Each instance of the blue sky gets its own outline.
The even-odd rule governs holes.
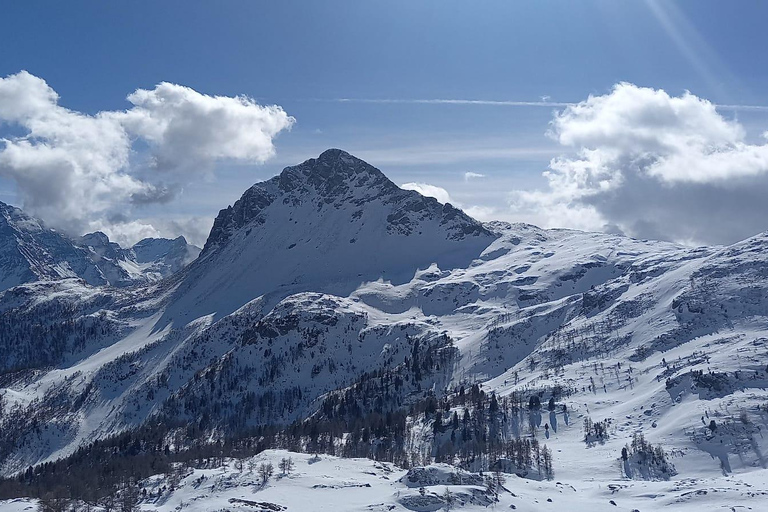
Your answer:
[[[0,25],[0,78],[25,70],[44,81],[59,94],[59,105],[84,114],[129,109],[126,96],[139,88],[150,89],[164,80],[205,94],[226,96],[247,95],[263,105],[279,104],[297,122],[274,139],[276,155],[263,163],[217,161],[213,169],[188,180],[172,201],[130,206],[130,218],[180,220],[180,224],[160,231],[182,230],[197,242],[218,210],[235,200],[245,188],[330,147],[341,147],[379,167],[399,184],[416,182],[445,188],[453,201],[474,211],[509,220],[529,220],[531,214],[507,208],[515,193],[549,186],[542,174],[552,158],[579,150],[546,135],[558,106],[498,104],[493,102],[575,103],[610,93],[615,83],[626,82],[679,96],[686,91],[719,105],[768,105],[768,71],[760,62],[768,41],[763,25],[768,16],[768,4],[757,1],[731,3],[704,1],[464,2],[448,1],[190,2],[11,2],[4,4]],[[768,127],[768,111],[720,108],[721,116],[745,128],[745,141],[753,144]],[[0,178],[0,200],[23,205],[13,178]],[[417,103],[410,100],[486,100],[484,104]],[[680,241],[721,242],[692,235],[665,236]],[[0,123],[0,135],[17,135],[18,126]],[[619,223],[622,231],[639,236],[647,234]],[[465,179],[466,172],[482,174],[482,178]],[[604,210],[602,223],[614,225]],[[198,233],[187,222],[196,218]]]

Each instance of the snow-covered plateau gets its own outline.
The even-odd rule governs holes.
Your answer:
[[[85,461],[107,456],[149,465],[137,482],[140,508],[147,510],[456,510],[768,510],[765,433],[768,417],[768,233],[725,247],[690,247],[613,235],[497,222],[481,224],[450,205],[399,188],[375,168],[341,150],[330,150],[247,190],[235,204],[219,213],[200,257],[165,278],[127,287],[103,286],[81,274],[35,273],[44,280],[20,278],[27,270],[5,273],[22,283],[0,293],[0,472],[25,486],[65,468],[80,471]],[[1,510],[33,510],[36,500],[20,498],[0,502]],[[271,462],[275,473],[263,483],[258,469]],[[277,466],[289,456],[296,466],[284,475]]]

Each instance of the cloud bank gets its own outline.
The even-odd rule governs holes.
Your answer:
[[[548,183],[546,190],[514,192],[511,202],[515,217],[541,225],[621,232],[634,237],[672,240],[687,243],[731,243],[768,229],[768,143],[748,143],[745,130],[738,122],[726,119],[717,112],[715,105],[688,92],[676,97],[659,90],[622,83],[603,96],[593,96],[556,114],[548,135],[573,153],[553,159],[544,175]]]
[[[127,220],[127,214],[133,205],[170,201],[177,188],[221,160],[261,163],[275,154],[273,139],[278,133],[291,127],[295,120],[277,106],[262,106],[246,96],[230,97],[204,95],[187,87],[163,82],[151,90],[138,89],[127,97],[133,107],[122,111],[106,111],[91,115],[71,110],[59,105],[59,95],[42,79],[23,71],[0,79],[0,125],[8,125],[10,134],[0,140],[0,175],[15,181],[24,209],[57,228],[77,234],[94,229],[106,229],[119,240],[130,243],[137,237],[158,233],[153,225]],[[148,154],[144,159],[139,157],[140,152]]]

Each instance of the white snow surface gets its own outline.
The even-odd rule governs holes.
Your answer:
[[[577,480],[536,481],[506,474],[497,498],[486,490],[479,475],[465,472],[444,464],[436,464],[425,468],[437,478],[423,482],[424,496],[420,492],[419,485],[409,481],[409,472],[384,463],[363,459],[342,459],[325,455],[318,456],[270,450],[244,461],[242,470],[237,469],[234,460],[227,460],[223,466],[207,469],[189,469],[177,489],[169,491],[164,475],[157,475],[142,482],[149,495],[141,504],[141,511],[178,511],[201,512],[232,511],[318,511],[349,512],[372,511],[423,512],[445,510],[445,490],[449,490],[455,501],[452,510],[480,511],[493,510],[517,510],[531,512],[566,510],[575,512],[651,510],[690,511],[764,510],[768,488],[760,473],[752,473],[723,478],[695,476],[675,481],[658,482],[613,480],[597,480],[587,477],[599,463],[588,458],[583,463],[584,478]],[[0,508],[5,512],[34,510],[37,504],[32,500],[0,501]],[[250,464],[257,467],[262,463],[272,463],[276,474],[263,485],[256,471],[248,469]],[[294,461],[295,469],[284,476],[277,468],[279,461],[289,457]],[[457,484],[456,474],[460,475],[463,483]]]

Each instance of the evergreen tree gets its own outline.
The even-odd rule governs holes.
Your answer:
[[[554,472],[552,464],[552,453],[550,449],[545,445],[542,449],[542,455],[544,470],[545,475],[548,480],[552,480],[554,477]]]
[[[446,487],[442,497],[444,503],[444,507],[446,511],[450,511],[453,507],[455,503],[455,499],[448,487]]]

